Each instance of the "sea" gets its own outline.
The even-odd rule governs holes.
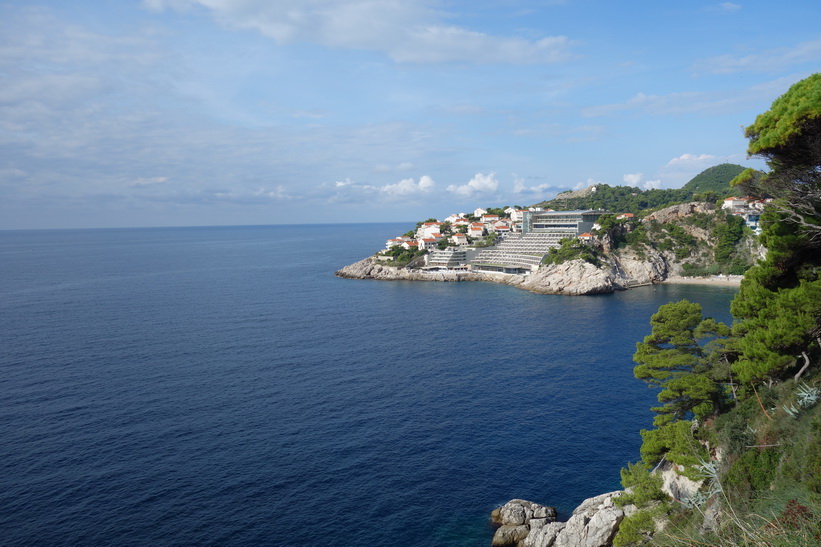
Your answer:
[[[649,321],[660,305],[685,298],[703,305],[705,314],[727,322],[735,288],[679,285],[642,287],[610,295],[571,297],[534,294],[502,284],[351,280],[334,277],[334,271],[382,249],[386,240],[413,227],[410,223],[122,229],[0,231],[0,545],[58,545],[489,546],[492,535],[489,512],[513,497],[555,506],[565,518],[582,499],[620,488],[619,469],[639,459],[640,429],[651,427],[656,392],[632,377],[634,345],[650,332]]]

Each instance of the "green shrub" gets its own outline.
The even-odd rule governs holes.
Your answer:
[[[613,546],[618,547],[646,543],[655,529],[654,515],[652,511],[648,510],[640,511],[629,517],[624,518],[619,526],[618,532],[613,541]]]
[[[542,263],[547,265],[554,264],[561,264],[565,262],[577,259],[581,259],[598,267],[601,263],[601,256],[597,250],[575,238],[566,238],[561,241],[560,247],[556,248],[551,248],[544,258]]]
[[[632,489],[614,500],[615,505],[622,506],[629,504],[633,504],[639,507],[644,507],[654,501],[663,501],[667,499],[667,495],[661,489],[663,482],[661,476],[650,474],[651,468],[647,463],[641,461],[634,464],[628,464],[627,468],[622,468],[620,471],[622,486],[626,489]]]

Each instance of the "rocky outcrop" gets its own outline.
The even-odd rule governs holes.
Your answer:
[[[472,279],[470,272],[432,272],[385,265],[370,257],[347,266],[337,271],[335,275],[342,278],[357,279],[400,280],[429,281],[463,281]]]
[[[555,508],[541,505],[527,500],[515,499],[494,510],[491,514],[491,521],[498,527],[492,541],[494,547],[525,545],[521,543],[528,537],[533,530],[539,530],[556,520],[556,512]]]
[[[577,260],[541,268],[529,276],[475,272],[443,272],[401,268],[386,265],[369,257],[339,270],[334,274],[341,278],[359,279],[434,281],[486,281],[513,285],[523,289],[545,294],[583,295],[610,293],[623,287],[616,280],[609,268],[599,269],[592,265],[581,260]]]
[[[611,545],[620,524],[624,517],[636,511],[635,506],[627,505],[622,508],[615,505],[614,500],[623,494],[623,491],[615,491],[585,500],[573,513],[567,522],[555,522],[555,509],[552,518],[539,517],[534,510],[532,516],[528,516],[528,507],[546,507],[524,500],[513,500],[492,512],[492,521],[500,526],[495,533],[492,545],[496,547],[602,547]]]
[[[690,479],[683,474],[684,468],[665,459],[658,465],[654,471],[662,478],[662,485],[661,489],[674,500],[683,501],[692,498],[699,491],[705,480],[699,480],[695,481]]]
[[[686,217],[696,213],[708,213],[715,210],[715,205],[710,203],[702,202],[691,202],[672,206],[665,208],[650,214],[642,220],[649,221],[653,220],[663,224],[668,223],[681,221]]]
[[[580,259],[542,267],[530,275],[519,284],[521,288],[535,292],[547,294],[586,295],[611,293],[621,287],[611,271],[605,268],[599,268]]]
[[[600,268],[580,259],[543,267],[528,276],[477,272],[452,272],[430,271],[389,266],[371,258],[367,258],[338,270],[335,275],[343,278],[358,279],[432,281],[484,281],[508,284],[537,293],[564,295],[584,295],[605,294],[635,286],[661,282],[666,278],[667,264],[660,255],[642,259],[628,253],[618,258],[614,257]]]
[[[634,250],[627,249],[611,257],[611,264],[615,274],[622,285],[626,287],[659,283],[665,280],[670,275],[671,265],[667,258],[662,254],[656,251],[647,249],[642,257],[638,256]]]

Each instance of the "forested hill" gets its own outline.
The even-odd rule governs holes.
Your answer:
[[[714,192],[721,197],[730,197],[725,195],[731,188],[729,182],[741,173],[744,169],[741,165],[725,163],[708,168],[696,176],[681,188],[694,193]]]
[[[612,186],[602,184],[579,191],[561,193],[551,200],[536,204],[535,206],[558,210],[603,209],[620,213],[632,213],[637,214],[649,209],[656,209],[690,201],[714,201],[720,198],[728,197],[732,192],[729,182],[745,169],[741,166],[734,164],[722,164],[707,169],[695,177],[680,189],[659,189],[643,190],[630,186]]]

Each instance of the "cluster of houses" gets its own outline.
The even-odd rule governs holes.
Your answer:
[[[750,197],[739,198],[737,197],[729,197],[724,200],[721,208],[734,215],[741,216],[744,220],[746,225],[752,229],[758,235],[762,231],[759,224],[761,214],[766,204],[772,201],[771,199],[765,199],[763,200]]]
[[[407,236],[401,236],[387,240],[386,245],[387,251],[396,245],[408,249],[414,249],[427,250],[435,248],[441,241],[447,239],[453,244],[459,246],[466,246],[474,240],[485,237],[489,234],[494,233],[502,235],[510,233],[521,233],[525,210],[510,207],[504,210],[505,216],[490,214],[484,209],[478,208],[470,215],[466,213],[454,213],[447,217],[441,222],[426,222],[420,225],[413,237]],[[447,235],[442,233],[444,223],[449,223],[452,233]],[[541,208],[529,208],[528,211],[537,211]]]
[[[493,214],[479,207],[472,214],[464,213],[451,214],[442,221],[432,221],[421,223],[413,234],[408,234],[387,240],[385,249],[390,250],[398,246],[408,250],[434,250],[443,242],[464,250],[476,240],[484,238],[492,233],[503,237],[510,234],[532,239],[539,234],[543,236],[540,244],[557,246],[561,238],[574,236],[588,243],[594,238],[591,230],[597,228],[595,222],[604,211],[556,211],[533,207],[523,209],[508,207],[503,211],[503,215]],[[728,197],[721,205],[721,209],[742,217],[747,225],[756,233],[760,233],[759,220],[765,204],[771,200],[759,200],[752,198]],[[633,213],[622,213],[615,218],[622,219],[634,217]],[[479,258],[489,258],[480,254]],[[485,255],[492,254],[488,250]]]

